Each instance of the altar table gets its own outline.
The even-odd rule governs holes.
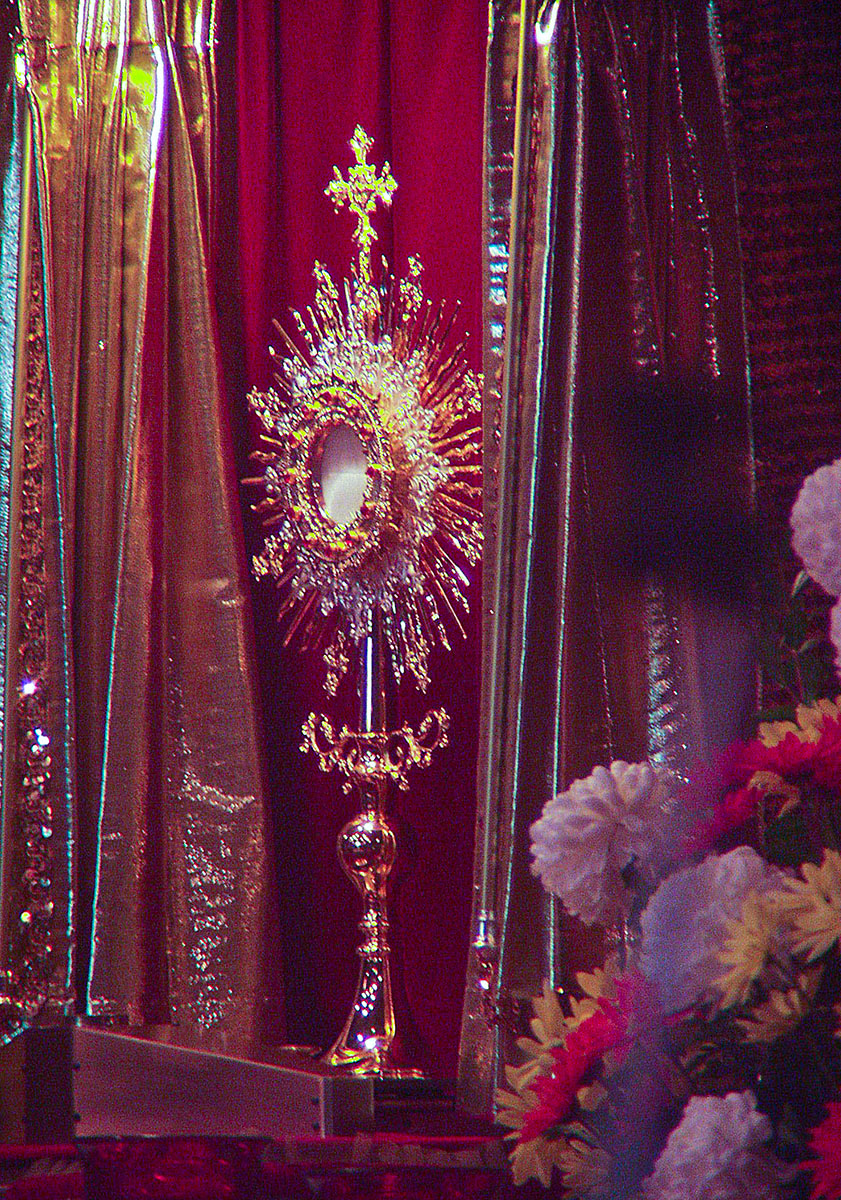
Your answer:
[[[0,1146],[0,1196],[5,1200],[311,1200],[507,1200],[527,1194],[511,1185],[501,1139],[491,1132],[477,1135],[434,1136],[394,1133],[380,1133],[328,1139],[291,1139],[284,1141],[201,1139],[111,1139],[65,1144]]]

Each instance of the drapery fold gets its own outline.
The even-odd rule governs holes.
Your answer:
[[[213,69],[214,4],[158,3],[87,3],[74,7],[21,2],[20,15],[38,170],[39,214],[45,249],[46,302],[67,541],[66,588],[73,619],[69,666],[74,685],[79,853],[77,924],[80,1003],[86,1011],[135,1024],[175,1026],[174,1039],[242,1049],[257,1037],[262,1000],[267,872],[265,819],[246,617],[245,585],[231,453],[223,414],[210,271],[215,105]]]
[[[208,0],[85,0],[77,6],[20,0],[19,108],[32,122],[32,232],[19,241],[45,247],[31,276],[42,283],[44,382],[49,415],[48,486],[40,507],[55,568],[44,584],[55,611],[56,718],[30,729],[34,756],[50,736],[53,870],[60,852],[77,856],[57,873],[49,955],[62,974],[66,1004],[109,1021],[155,1027],[160,1036],[241,1046],[251,1040],[262,1001],[266,895],[280,890],[294,1037],[323,1042],[334,1035],[353,992],[357,917],[332,849],[345,814],[341,797],[310,779],[298,753],[300,717],[323,701],[315,680],[302,683],[300,664],[278,653],[271,600],[257,595],[265,627],[260,648],[280,861],[277,878],[268,864],[237,516],[233,472],[244,473],[247,446],[230,451],[222,413],[214,323],[217,308],[229,327],[223,356],[231,410],[245,432],[245,394],[269,372],[270,319],[310,300],[312,260],[323,257],[338,276],[349,269],[351,227],[339,219],[325,238],[332,211],[322,192],[358,121],[366,125],[400,180],[399,220],[382,222],[380,245],[403,273],[409,254],[420,253],[432,302],[465,300],[463,324],[479,329],[477,140],[484,5],[429,5],[420,21],[412,4],[340,1],[314,10],[272,3],[217,6]],[[466,874],[473,823],[474,704],[469,686],[478,649],[473,625],[466,654],[435,667],[442,697],[451,697],[451,753],[398,802],[402,851],[394,898],[395,975],[406,1043],[414,1040],[417,1057],[450,1073],[455,1058],[469,896]],[[22,800],[4,792],[4,929],[14,927],[18,958],[25,948],[23,869]],[[222,244],[213,245],[219,179],[228,223]],[[215,93],[215,53],[231,84],[220,110]],[[411,695],[403,715],[417,723],[428,702]],[[215,42],[218,15],[244,37]],[[219,119],[228,138],[222,171],[216,158]]]
[[[500,424],[499,462],[486,464],[488,567],[473,933],[462,1029],[460,1076],[462,1100],[470,1109],[488,1109],[502,1054],[522,1019],[521,1006],[546,978],[564,981],[574,957],[538,883],[529,873],[528,827],[557,789],[613,758],[651,758],[684,775],[693,759],[735,733],[752,694],[748,629],[752,472],[749,409],[736,213],[721,59],[713,11],[706,3],[574,3],[493,7],[486,120],[486,196],[490,217],[486,276],[486,421]],[[517,77],[521,152],[517,154],[513,46],[520,16],[525,22]],[[513,154],[515,179],[510,238],[503,238],[505,178]],[[579,929],[574,935],[579,959],[587,947]],[[512,270],[515,245],[523,266]]]

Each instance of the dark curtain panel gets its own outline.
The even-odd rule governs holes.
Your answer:
[[[841,453],[841,68],[841,16],[836,5],[806,0],[794,7],[778,0],[719,0],[735,127],[756,444],[758,508],[773,536],[786,539],[788,513],[804,476]]]
[[[528,827],[554,792],[599,763],[649,757],[683,773],[695,756],[733,736],[752,697],[748,632],[752,465],[737,216],[720,41],[712,9],[705,3],[575,1],[543,7],[527,37],[518,75],[531,97],[520,186],[524,196],[520,276],[509,266],[510,387],[500,400],[491,364],[502,359],[499,261],[513,249],[503,240],[500,190],[512,149],[513,7],[495,4],[487,124],[489,233],[486,269],[486,423],[503,423],[499,463],[491,464],[486,424],[486,600],[489,607],[479,751],[480,803],[474,925],[478,941],[469,970],[462,1041],[461,1078],[464,1102],[487,1109],[501,1046],[518,1025],[521,1004],[542,982],[585,961],[582,931],[559,930],[537,881],[529,874]],[[491,926],[495,944],[481,951],[481,934]]]
[[[389,161],[398,184],[391,209],[374,220],[381,237],[373,249],[387,255],[397,276],[405,274],[410,253],[424,264],[423,289],[430,299],[462,302],[461,325],[472,335],[468,353],[473,368],[481,366],[481,113],[487,15],[483,3],[333,0],[311,6],[279,0],[241,0],[227,19],[230,39],[235,40],[238,137],[236,192],[245,362],[229,364],[233,401],[243,406],[247,389],[272,382],[268,346],[277,342],[271,318],[289,323],[288,310],[312,303],[314,260],[323,261],[338,280],[350,271],[353,223],[346,212],[336,215],[324,192],[336,164],[344,171],[352,159],[348,143],[358,122],[375,140],[371,161]],[[428,708],[443,704],[451,714],[450,744],[426,771],[414,774],[409,792],[391,794],[399,846],[391,910],[397,1016],[407,1051],[417,1064],[453,1073],[468,940],[475,790],[479,580],[472,583],[469,639],[433,656],[431,688],[421,697],[407,680],[400,692],[400,718],[416,722]],[[353,724],[357,707],[353,682],[343,684],[335,701],[322,693],[320,659],[282,648],[274,622],[275,596],[269,584],[254,586],[266,749],[275,822],[287,1021],[290,1040],[325,1045],[337,1034],[349,1009],[356,981],[359,903],[335,858],[336,833],[355,810],[336,777],[322,775],[299,751],[301,723],[312,709]],[[246,513],[247,535],[256,551],[260,538],[252,517]],[[225,43],[220,44],[220,70],[225,74]],[[235,167],[227,158],[228,187]]]

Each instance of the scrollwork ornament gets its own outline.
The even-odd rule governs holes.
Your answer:
[[[364,733],[351,730],[345,725],[336,733],[327,716],[311,713],[303,725],[301,751],[314,753],[318,757],[320,769],[325,772],[335,769],[344,776],[343,790],[349,793],[353,784],[377,784],[388,779],[404,791],[408,789],[408,774],[412,767],[423,768],[428,767],[436,749],[445,747],[448,743],[449,716],[443,708],[426,713],[416,733],[406,723],[397,730]]]

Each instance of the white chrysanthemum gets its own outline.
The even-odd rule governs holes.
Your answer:
[[[809,575],[830,595],[841,596],[841,458],[818,469],[804,481],[791,512],[792,545]]]
[[[544,887],[561,899],[568,912],[588,923],[614,924],[625,916],[630,897],[621,873],[634,858],[645,862],[651,855],[664,811],[668,808],[671,792],[671,775],[647,763],[631,764],[615,760],[609,770],[599,765],[588,778],[575,781],[569,789],[545,804],[542,817],[531,826],[533,872],[540,877]]]
[[[767,1118],[756,1110],[755,1098],[750,1091],[723,1096],[694,1097],[689,1100],[680,1123],[672,1132],[651,1174],[642,1184],[641,1195],[645,1200],[773,1200],[780,1195],[780,1185],[789,1175],[788,1168],[763,1145],[771,1135],[771,1126]]]
[[[652,896],[641,917],[640,969],[658,987],[662,1009],[668,1013],[680,1011],[702,1000],[719,994],[716,982],[723,972],[719,953],[728,934],[728,922],[740,919],[745,896],[752,890],[761,895],[780,886],[781,874],[749,847],[739,847],[722,856],[710,855],[699,864],[683,868],[666,879]]]

